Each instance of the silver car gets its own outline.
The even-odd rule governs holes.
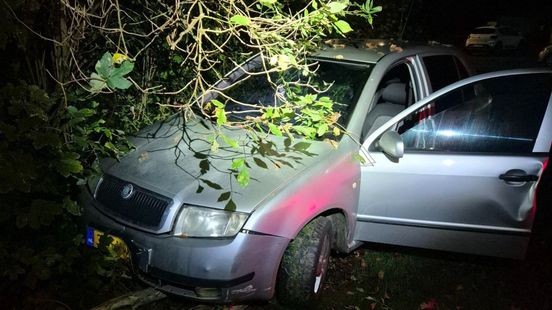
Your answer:
[[[503,26],[494,26],[490,25],[488,26],[478,27],[471,31],[465,43],[465,47],[469,49],[490,49],[498,51],[504,49],[514,49],[523,47],[525,43],[524,37],[517,31],[511,27]]]
[[[462,55],[455,49],[444,46],[411,46],[373,41],[351,47],[327,47],[312,58],[320,64],[319,77],[333,85],[328,91],[329,96],[339,97],[341,122],[348,132],[334,145],[326,142],[274,137],[265,143],[251,143],[243,129],[229,127],[224,129],[226,135],[240,142],[240,154],[245,154],[251,180],[246,188],[239,187],[225,168],[237,154],[234,148],[221,147],[213,153],[211,137],[215,124],[200,117],[189,119],[176,116],[142,130],[133,139],[136,149],[119,161],[103,160],[103,177],[91,181],[81,197],[89,227],[87,243],[94,245],[101,234],[106,233],[125,243],[140,279],[162,291],[204,301],[229,302],[277,298],[284,304],[308,304],[321,294],[331,251],[348,253],[365,241],[503,257],[520,258],[524,256],[536,210],[535,198],[538,182],[547,162],[552,139],[552,70],[515,70],[473,76]],[[255,101],[275,95],[261,78],[240,79],[246,68],[255,67],[253,60],[229,74],[220,84],[245,100]]]

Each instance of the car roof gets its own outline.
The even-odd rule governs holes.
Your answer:
[[[428,53],[437,53],[450,54],[452,50],[456,50],[452,46],[442,44],[434,41],[424,42],[404,41],[385,39],[350,40],[330,40],[326,41],[320,50],[313,55],[317,58],[343,60],[351,62],[370,63],[376,63],[385,56],[397,54],[397,57],[404,57],[410,55]]]

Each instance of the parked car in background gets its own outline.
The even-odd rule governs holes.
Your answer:
[[[478,49],[483,50],[490,50],[499,51],[503,49],[516,49],[522,47],[525,43],[525,38],[517,31],[513,28],[505,26],[482,26],[474,29],[469,35],[465,43],[465,47],[470,50],[474,50]]]
[[[552,45],[548,45],[542,50],[538,53],[538,61],[543,63],[551,67],[552,67]]]
[[[341,124],[346,131],[334,145],[325,141],[273,136],[269,145],[249,145],[243,128],[229,126],[222,129],[226,135],[244,144],[238,149],[221,147],[213,153],[209,138],[217,124],[201,115],[185,120],[179,115],[144,129],[133,138],[136,149],[119,160],[103,160],[101,177],[89,180],[80,197],[88,227],[86,244],[97,245],[100,234],[110,234],[128,246],[133,266],[142,280],[162,291],[202,301],[230,302],[276,298],[285,305],[309,305],[322,293],[331,251],[348,253],[364,242],[372,242],[514,258],[523,258],[536,210],[535,197],[538,182],[546,164],[552,137],[552,70],[518,70],[474,76],[463,55],[455,48],[444,46],[411,45],[384,41],[370,41],[348,47],[338,44],[325,47],[310,59],[319,65],[316,77],[330,87],[321,94],[336,100]],[[227,75],[221,87],[242,103],[278,105],[277,92],[263,75],[243,76],[259,67],[259,60],[254,58]],[[231,162],[237,156],[244,157],[250,167],[250,185],[220,186],[234,181],[227,172],[208,166]],[[239,109],[230,103],[225,106],[228,118],[254,112]],[[299,82],[302,74],[291,71],[288,77]],[[230,197],[235,201],[232,209],[224,202]]]

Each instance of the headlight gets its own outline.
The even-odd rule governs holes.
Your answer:
[[[178,236],[193,237],[228,237],[235,236],[242,227],[248,217],[248,214],[239,212],[232,212],[221,210],[188,206],[184,206],[175,224],[174,235]]]

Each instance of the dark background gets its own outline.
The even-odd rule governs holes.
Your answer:
[[[403,39],[414,40],[433,40],[462,47],[469,31],[476,27],[485,25],[489,22],[493,22],[514,27],[525,35],[530,48],[539,49],[551,42],[552,18],[552,0],[535,0],[519,1],[485,0],[481,1],[475,0],[396,0],[394,1],[375,1],[375,5],[382,5],[384,10],[375,17],[373,29],[365,28],[365,33],[374,38],[383,36],[388,37],[399,37],[406,20],[408,19],[404,33]]]

